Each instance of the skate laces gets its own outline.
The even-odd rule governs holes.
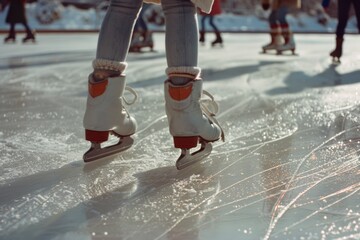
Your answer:
[[[127,100],[124,95],[122,98],[125,103],[125,104],[129,106],[134,104],[137,100],[138,99],[138,95],[136,91],[132,88],[128,86],[126,86],[125,89],[126,90],[132,94],[133,96],[133,97],[132,101]]]
[[[217,102],[215,100],[212,94],[205,90],[203,90],[203,94],[202,95],[209,97],[207,98],[201,98],[199,102],[200,102],[200,106],[204,114],[213,122],[217,125],[218,125],[221,131],[221,137],[222,141],[225,141],[225,135],[223,130],[220,124],[215,117],[219,110],[219,106]]]

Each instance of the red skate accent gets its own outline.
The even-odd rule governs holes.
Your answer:
[[[169,84],[169,93],[172,99],[179,101],[183,100],[189,97],[192,91],[193,84],[185,86],[170,86]]]
[[[289,24],[280,24],[280,28],[284,29],[288,29],[289,28]]]
[[[194,136],[190,137],[173,137],[174,141],[175,148],[188,149],[196,147],[198,142],[198,136]]]
[[[104,142],[108,140],[109,132],[110,131],[99,131],[87,130],[86,128],[85,133],[85,138],[88,142],[89,141],[96,143],[99,143]]]
[[[103,94],[105,91],[108,84],[108,80],[104,80],[106,81],[96,82],[89,82],[88,87],[89,94],[94,98],[99,96]]]

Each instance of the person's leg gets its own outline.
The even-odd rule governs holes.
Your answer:
[[[352,3],[353,1],[353,5],[354,7],[357,20],[357,25],[359,33],[360,33],[360,1],[358,0],[353,0]]]
[[[16,38],[15,28],[15,24],[13,23],[11,23],[10,26],[8,34],[8,36],[4,38],[4,43],[6,43],[15,42]]]
[[[350,8],[351,4],[351,0],[338,0],[338,22],[336,30],[336,44],[335,48],[331,53],[330,51],[330,56],[333,57],[334,61],[338,61],[339,62],[342,55],[342,48],[344,39],[345,29],[348,21]]]
[[[279,22],[281,30],[282,37],[284,38],[284,44],[288,44],[290,40],[291,34],[290,26],[289,25],[286,18],[288,12],[288,8],[284,6],[283,6],[279,8],[277,12],[277,18]]]
[[[194,77],[199,75],[200,70],[197,66],[198,62],[198,28],[196,14],[196,9],[193,3],[189,0],[162,0],[162,5],[166,21],[166,52],[168,68],[171,74],[172,69],[180,68],[183,70],[189,71]],[[173,77],[171,80],[176,84],[184,84],[188,82],[190,78],[184,77]]]
[[[351,4],[351,0],[338,0],[338,23],[336,31],[336,37],[339,38],[343,39],[345,33],[345,29],[349,18],[349,13]]]
[[[278,16],[277,10],[272,10],[270,14],[268,19],[270,30],[270,43],[267,44],[262,47],[264,52],[265,52],[268,50],[276,49],[280,44],[280,26],[277,18]]]
[[[137,16],[142,4],[142,0],[112,0],[109,7],[101,27],[97,47],[96,58],[93,62],[93,73],[89,75],[87,105],[83,123],[86,130],[86,140],[91,141],[93,147],[83,156],[86,162],[94,150],[99,148],[96,144],[107,141],[110,132],[120,137],[128,136],[134,134],[136,129],[136,120],[130,116],[124,107],[122,98],[126,85],[124,72],[127,66],[126,59],[132,32]]]
[[[223,42],[220,31],[219,30],[214,22],[214,16],[210,15],[209,23],[210,25],[214,30],[214,31],[216,38],[212,43],[212,45],[218,44],[222,44]]]
[[[129,47],[131,37],[135,22],[142,5],[142,0],[111,0],[110,5],[108,9],[102,24],[99,36],[96,55],[96,59],[105,59],[111,61],[120,62],[124,62],[126,59]]]
[[[201,16],[200,29],[200,36],[199,41],[202,43],[206,42],[205,41],[205,37],[206,29],[205,24],[206,20],[208,17],[208,15],[203,15]]]
[[[168,66],[166,70],[168,78],[164,85],[167,119],[168,117],[169,129],[171,134],[174,138],[174,143],[176,148],[187,149],[196,147],[199,138],[208,141],[215,141],[219,139],[221,134],[221,130],[219,126],[211,120],[214,117],[205,115],[200,105],[200,99],[203,93],[202,86],[203,83],[200,77],[200,69],[198,66],[198,31],[196,13],[196,9],[193,3],[189,0],[162,0],[162,4],[166,21],[166,42],[167,60]]]
[[[295,42],[292,31],[291,30],[286,18],[288,11],[288,7],[284,6],[280,6],[278,10],[278,20],[280,24],[281,33],[283,40],[284,44],[280,45],[277,49],[278,54],[280,54],[284,51],[286,51],[291,50],[294,55],[295,53]]]
[[[26,21],[22,23],[26,31],[26,35],[24,39],[23,37],[23,42],[31,41],[35,41],[35,38],[34,34],[30,28],[27,22]]]

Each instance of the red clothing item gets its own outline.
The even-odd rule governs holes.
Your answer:
[[[205,13],[201,11],[200,10],[201,15],[218,15],[222,13],[221,4],[221,0],[214,0],[211,11],[209,12],[211,13]]]

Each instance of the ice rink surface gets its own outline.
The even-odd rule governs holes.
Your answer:
[[[164,34],[155,34],[155,52],[128,55],[127,83],[139,93],[139,101],[127,110],[137,119],[139,125],[132,148],[114,157],[87,164],[82,161],[82,155],[90,146],[85,140],[82,122],[87,92],[87,80],[95,54],[97,34],[39,34],[37,44],[0,44],[0,239],[8,240],[89,239],[153,240],[157,239],[182,240],[287,239],[360,239],[360,207],[359,128],[360,54],[359,35],[345,35],[344,54],[341,65],[332,65],[328,54],[334,47],[335,35],[295,35],[298,55],[259,54],[261,46],[270,40],[266,34],[224,34],[224,48],[211,48],[208,43],[214,36],[207,34],[208,45],[199,47],[199,66],[203,69],[204,88],[215,96],[221,107],[218,117],[226,133],[226,142],[215,142],[212,154],[201,162],[181,171],[176,170],[175,162],[180,153],[174,147],[168,129],[164,109],[163,84],[166,64],[164,41]]]

